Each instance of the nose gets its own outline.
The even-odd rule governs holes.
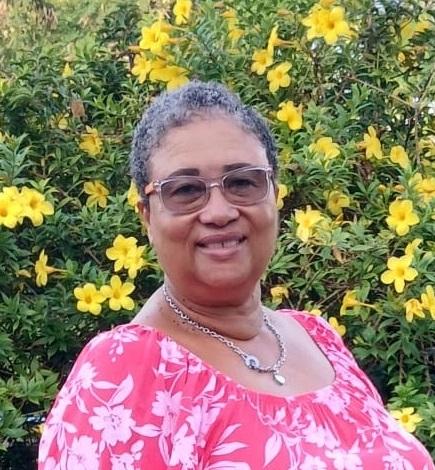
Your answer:
[[[225,226],[232,221],[237,219],[239,216],[239,212],[237,208],[227,201],[218,184],[210,186],[210,194],[208,202],[201,211],[199,215],[199,220],[204,224],[212,224],[221,227]]]

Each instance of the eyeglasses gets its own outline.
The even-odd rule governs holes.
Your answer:
[[[197,176],[176,176],[161,180],[152,181],[145,188],[145,194],[149,195],[155,192],[159,193],[160,199],[164,207],[175,214],[187,214],[202,209],[209,201],[211,188],[219,187],[226,200],[232,204],[242,206],[253,205],[263,201],[268,195],[273,172],[270,167],[245,167],[232,170],[215,179],[208,179]]]

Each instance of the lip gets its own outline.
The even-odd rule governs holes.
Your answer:
[[[197,242],[197,246],[201,253],[218,261],[224,261],[233,258],[242,248],[247,237],[240,233],[232,232],[234,233],[220,234],[203,237]],[[229,246],[224,246],[225,242]]]
[[[220,243],[234,242],[232,241],[241,242],[247,238],[242,233],[238,232],[230,232],[232,233],[218,234],[214,235],[206,236],[197,241],[197,245],[206,249],[208,245]]]

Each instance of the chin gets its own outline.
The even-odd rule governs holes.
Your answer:
[[[230,266],[210,268],[197,274],[197,278],[200,283],[214,289],[224,291],[234,291],[234,289],[239,289],[249,284],[255,285],[257,281],[250,270],[244,269],[240,264],[236,266]]]

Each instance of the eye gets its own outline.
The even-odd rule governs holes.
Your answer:
[[[227,179],[226,184],[227,189],[234,192],[243,191],[258,187],[258,181],[254,178],[250,177],[247,175],[238,175]]]
[[[165,196],[172,198],[185,199],[189,199],[201,196],[204,191],[203,186],[198,182],[194,182],[190,181],[182,182],[173,181],[167,183],[164,188]]]

